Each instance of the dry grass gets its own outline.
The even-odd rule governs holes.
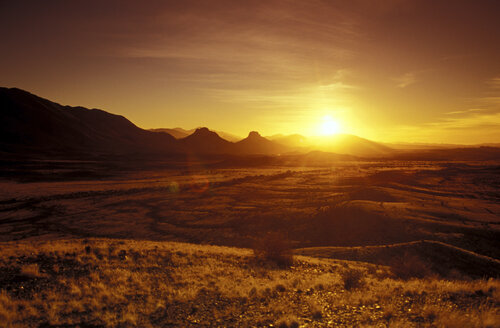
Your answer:
[[[297,256],[292,265],[284,269],[273,264],[255,263],[252,250],[176,243],[105,240],[70,240],[44,243],[17,242],[0,244],[0,280],[0,321],[4,327],[37,327],[41,325],[93,326],[116,327],[207,326],[276,327],[370,326],[413,327],[490,327],[499,326],[500,283],[497,279],[469,281],[450,281],[433,278],[402,280],[380,275],[379,271],[359,263],[319,259]],[[346,279],[355,282],[346,284]]]

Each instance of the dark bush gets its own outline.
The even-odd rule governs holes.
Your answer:
[[[256,258],[261,261],[272,262],[276,264],[281,267],[290,267],[293,263],[293,254],[291,244],[288,240],[283,234],[276,232],[271,232],[255,243],[253,250]]]
[[[360,288],[364,286],[365,282],[364,276],[362,271],[355,269],[349,269],[342,272],[341,276],[344,288],[344,289],[349,290],[356,289]]]
[[[423,278],[435,275],[434,274],[430,265],[424,261],[418,256],[414,254],[405,253],[404,255],[394,258],[390,265],[391,271],[395,277],[403,280],[407,280],[413,278]]]
[[[280,321],[277,325],[278,328],[297,328],[299,327],[299,323],[295,320],[291,320],[289,323],[287,320]]]

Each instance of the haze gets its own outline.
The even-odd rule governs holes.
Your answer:
[[[359,1],[23,1],[0,2],[0,33],[2,40],[0,55],[0,85],[25,89],[61,103],[99,108],[125,116],[142,128],[181,127],[189,128],[204,126],[242,136],[255,129],[264,135],[299,133],[305,135],[322,135],[331,131],[349,133],[378,141],[476,144],[498,142],[500,138],[500,7],[499,1],[418,1],[394,0],[381,2]],[[325,117],[331,118],[334,129],[323,131]]]

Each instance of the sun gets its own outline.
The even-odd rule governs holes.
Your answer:
[[[321,125],[321,129],[320,131],[321,135],[325,136],[329,136],[340,132],[340,126],[338,122],[334,120],[329,116],[328,115],[323,117],[323,121]]]

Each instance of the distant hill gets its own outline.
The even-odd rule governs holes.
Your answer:
[[[420,151],[428,150],[445,149],[462,149],[484,147],[491,147],[500,148],[500,143],[486,143],[474,145],[451,144],[433,143],[384,143],[384,145],[397,150]]]
[[[180,154],[207,154],[248,155],[301,154],[299,164],[303,161],[312,164],[315,160],[323,162],[349,159],[351,155],[360,158],[387,158],[405,160],[500,160],[500,148],[490,147],[435,148],[406,150],[394,149],[385,145],[352,135],[340,134],[327,137],[306,137],[299,135],[277,135],[267,138],[254,131],[246,138],[235,142],[238,137],[223,133],[214,132],[205,127],[194,130],[185,130],[181,128],[145,130],[138,127],[123,116],[112,114],[99,109],[89,109],[82,107],[64,106],[16,88],[0,88],[0,154],[13,154],[17,156],[60,157],[84,156],[145,155],[162,156]]]
[[[218,130],[214,131],[221,137],[226,140],[233,142],[236,142],[242,140],[242,138],[238,136],[222,131],[216,131]]]
[[[167,133],[178,139],[184,138],[192,134],[197,130],[195,129],[188,130],[178,127],[176,128],[164,128],[150,129],[150,131],[157,132],[162,132]],[[222,138],[228,141],[235,142],[236,142],[242,139],[242,138],[232,134],[224,132],[225,131],[213,131],[215,132]]]
[[[409,151],[395,154],[391,157],[398,160],[424,160],[447,161],[475,161],[496,160],[500,160],[500,147],[492,147],[480,146],[473,147],[469,147],[445,149],[437,149],[421,150]]]
[[[299,134],[285,135],[279,134],[267,137],[268,139],[289,147],[302,147],[306,146],[308,142],[307,138]]]
[[[337,134],[330,136],[307,137],[297,134],[291,135],[275,135],[268,138],[280,144],[292,147],[303,152],[308,151],[319,151],[347,155],[362,157],[383,157],[393,153],[393,149],[385,145],[356,136],[347,134]]]
[[[181,128],[172,128],[174,129],[166,128],[158,128],[156,129],[150,129],[150,131],[154,132],[158,132],[167,133],[174,137],[174,138],[179,139],[184,138],[188,136],[194,132],[194,130],[191,131],[185,130]]]
[[[168,134],[146,131],[136,126],[124,117],[119,115],[115,115],[98,109],[88,109],[81,107],[64,106],[16,88],[0,88],[0,150],[5,152],[18,153],[37,153],[47,155],[54,153],[69,154],[95,154],[104,153],[108,154],[139,153],[174,153],[180,151],[175,139]]]
[[[229,154],[234,153],[235,149],[234,143],[228,141],[222,138],[216,133],[212,131],[205,127],[199,128],[192,134],[186,137],[178,140],[185,148],[200,154]]]
[[[382,143],[385,145],[393,149],[403,151],[417,151],[437,149],[448,149],[464,147],[463,145],[453,144],[449,144],[427,143]]]
[[[237,153],[258,154],[279,154],[288,150],[288,148],[282,145],[267,139],[263,137],[256,131],[252,131],[246,138],[240,141],[235,143]]]
[[[338,134],[327,137],[319,137],[314,140],[319,150],[362,157],[384,157],[394,152],[392,149],[386,146],[376,142],[356,136],[347,134]]]

